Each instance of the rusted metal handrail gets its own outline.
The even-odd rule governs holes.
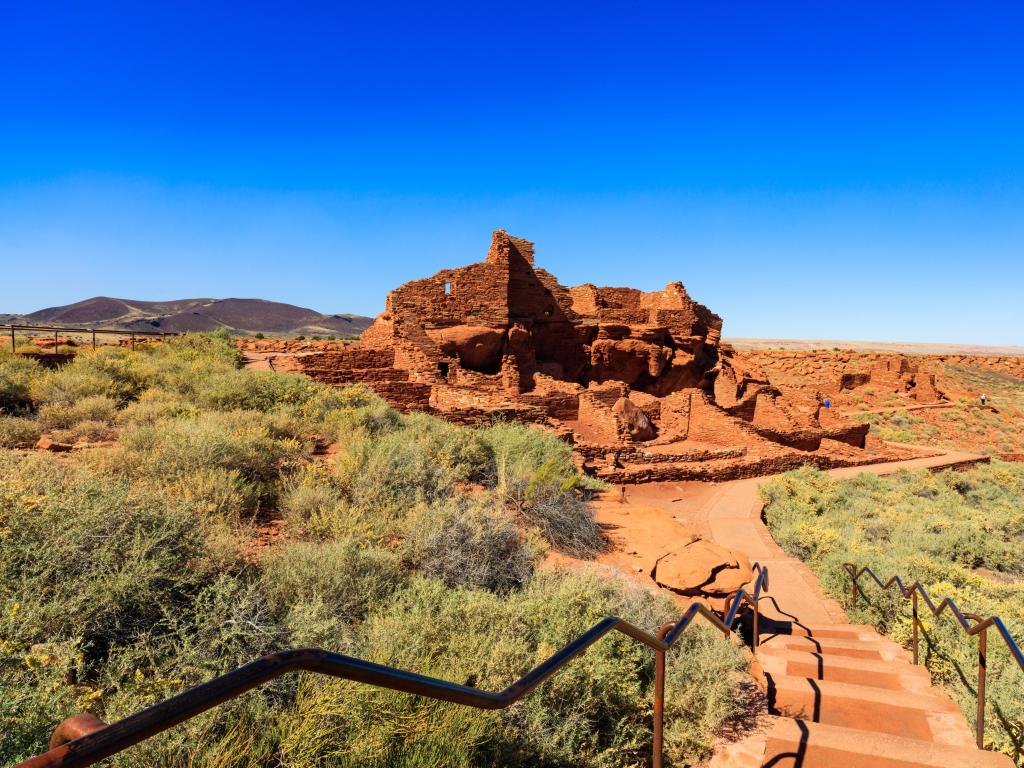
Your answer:
[[[962,612],[951,598],[945,598],[936,606],[924,585],[917,581],[907,588],[897,574],[884,583],[869,567],[857,568],[853,563],[844,563],[844,568],[851,577],[851,607],[856,607],[859,591],[859,578],[867,573],[878,586],[886,590],[895,585],[904,599],[912,599],[912,646],[914,663],[919,664],[919,595],[934,616],[939,616],[947,607],[968,636],[979,636],[976,738],[978,747],[984,749],[985,700],[987,669],[987,629],[994,626],[998,631],[1019,667],[1024,671],[1024,653],[999,616],[983,617],[977,614]]]
[[[665,654],[698,614],[728,635],[742,606],[751,605],[754,617],[752,644],[757,649],[760,592],[769,590],[768,570],[755,563],[756,576],[752,592],[740,589],[734,597],[729,611],[721,618],[701,603],[693,603],[676,622],[663,625],[656,636],[618,617],[606,617],[499,693],[490,692],[319,649],[293,649],[259,659],[107,726],[90,715],[77,715],[64,721],[54,732],[49,751],[20,764],[17,768],[74,768],[91,765],[273,679],[297,671],[313,672],[490,711],[505,708],[524,697],[613,629],[655,650],[656,666],[652,761],[654,768],[662,767]]]

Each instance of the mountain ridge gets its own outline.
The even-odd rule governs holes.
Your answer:
[[[255,298],[195,298],[160,301],[150,301],[98,296],[70,304],[44,308],[24,315],[1,315],[2,322],[66,326],[85,325],[129,331],[161,331],[172,332],[225,330],[244,335],[259,333],[282,335],[359,335],[374,319],[369,317],[343,313],[325,314],[305,307]]]

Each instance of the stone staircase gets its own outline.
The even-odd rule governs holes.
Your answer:
[[[770,716],[758,733],[721,750],[710,763],[715,768],[997,768],[1013,768],[1014,762],[1005,755],[977,749],[973,733],[956,703],[942,690],[933,686],[926,668],[913,664],[909,652],[866,625],[837,624],[813,627],[780,623],[763,628],[762,642],[752,671],[767,692]]]

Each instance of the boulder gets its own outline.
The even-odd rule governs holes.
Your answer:
[[[720,599],[734,593],[750,581],[753,575],[749,560],[743,553],[734,552],[702,538],[697,539],[675,549],[658,559],[652,571],[652,578],[661,586],[681,594]]]
[[[72,450],[73,445],[54,441],[49,435],[44,435],[40,437],[35,446],[36,450],[55,452],[67,452]]]
[[[655,438],[655,431],[646,413],[627,397],[620,397],[613,406],[612,411],[620,427],[624,429],[634,441],[642,442]]]

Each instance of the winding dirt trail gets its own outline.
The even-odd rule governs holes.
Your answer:
[[[744,551],[753,561],[769,567],[772,605],[765,605],[765,616],[791,622],[795,618],[807,625],[840,623],[848,620],[838,603],[823,594],[816,578],[802,562],[785,554],[774,541],[761,519],[762,504],[758,492],[760,485],[773,479],[769,476],[715,484],[701,482],[655,483],[631,487],[627,490],[627,499],[631,502],[658,509],[721,546]],[[886,463],[830,470],[829,474],[839,477],[852,477],[864,472],[885,475],[903,469],[926,468],[936,470],[969,466],[989,460],[985,456],[968,452],[948,451],[939,455]],[[650,530],[636,533],[638,538],[671,541]],[[622,539],[630,540],[629,529],[618,532]],[[652,516],[637,519],[650,525]],[[629,526],[628,518],[624,518],[622,526]],[[670,537],[671,529],[663,531]]]

